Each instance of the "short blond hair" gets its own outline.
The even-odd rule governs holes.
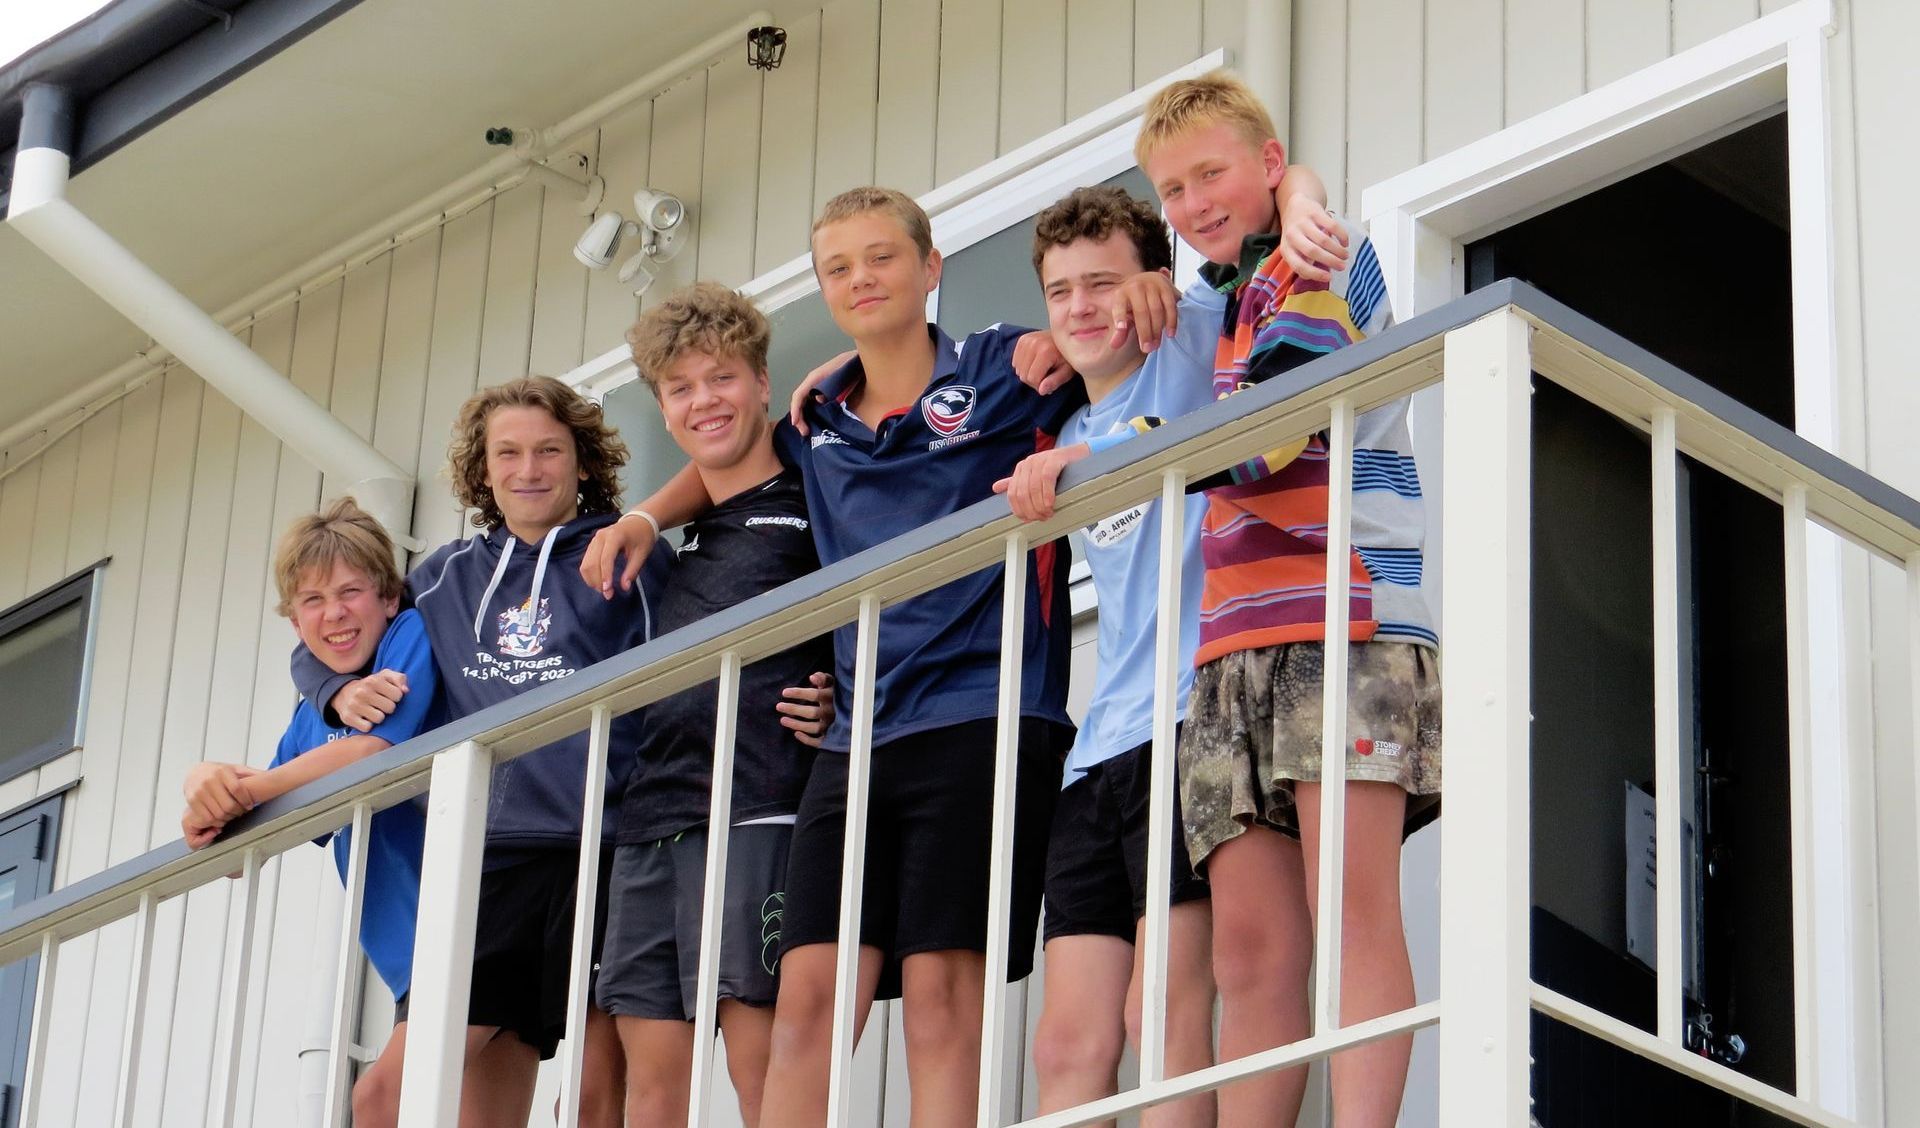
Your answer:
[[[771,331],[769,321],[751,301],[725,285],[701,280],[675,292],[651,308],[625,334],[640,375],[658,396],[660,383],[678,360],[690,353],[736,358],[760,374],[766,370]]]
[[[276,613],[291,618],[294,599],[303,579],[314,572],[330,575],[336,563],[344,563],[367,576],[382,599],[397,599],[402,591],[402,578],[395,561],[393,542],[384,527],[349,496],[337,499],[318,512],[298,518],[283,535],[275,551],[273,569],[279,600]]]
[[[1255,150],[1278,137],[1271,116],[1250,87],[1231,71],[1216,69],[1202,75],[1169,84],[1154,95],[1145,108],[1135,147],[1136,161],[1143,167],[1153,152],[1166,143],[1195,130],[1222,124],[1235,128]]]
[[[813,238],[823,227],[871,212],[881,212],[896,220],[915,244],[923,261],[929,258],[933,250],[933,243],[930,219],[922,207],[908,195],[895,189],[873,186],[864,186],[847,190],[829,200],[813,223],[810,233],[810,247]]]

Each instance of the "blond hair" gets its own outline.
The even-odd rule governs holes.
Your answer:
[[[846,190],[828,201],[812,225],[809,241],[825,226],[872,212],[881,212],[897,221],[915,244],[923,261],[929,258],[933,250],[931,223],[923,208],[907,194],[894,189],[872,186],[865,186]]]
[[[765,372],[771,332],[768,320],[751,301],[730,288],[716,282],[700,281],[677,291],[649,309],[625,334],[640,375],[658,396],[660,383],[678,360],[690,353],[741,360],[757,373]]]
[[[277,614],[291,618],[294,600],[303,579],[316,572],[329,576],[337,563],[344,563],[368,577],[382,599],[398,599],[402,590],[402,578],[395,561],[394,546],[385,528],[350,496],[338,498],[318,512],[298,518],[284,533],[274,553],[273,572],[278,594]]]
[[[585,517],[620,509],[618,470],[626,464],[629,452],[616,431],[604,422],[601,408],[561,381],[547,376],[529,376],[478,391],[461,406],[449,447],[447,472],[460,503],[477,511],[470,520],[477,528],[500,528],[506,521],[488,484],[486,458],[487,423],[492,412],[505,407],[539,407],[570,430],[574,443],[578,469],[586,475],[579,485],[578,512]]]
[[[1135,147],[1136,161],[1143,167],[1153,152],[1166,143],[1196,130],[1222,124],[1232,127],[1255,149],[1278,137],[1270,115],[1249,86],[1230,71],[1217,69],[1202,75],[1169,84],[1154,95],[1145,108]]]

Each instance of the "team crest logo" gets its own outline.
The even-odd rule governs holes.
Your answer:
[[[922,402],[923,416],[932,430],[944,437],[952,437],[964,427],[975,405],[977,396],[976,389],[971,386],[953,386],[940,389],[926,396]]]
[[[496,648],[504,655],[515,658],[532,658],[542,652],[551,622],[551,613],[548,599],[541,597],[537,613],[530,600],[498,615],[499,631]]]

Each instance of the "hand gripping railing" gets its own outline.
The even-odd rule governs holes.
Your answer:
[[[743,665],[851,621],[859,624],[830,1104],[834,1124],[852,1120],[853,989],[870,754],[874,667],[880,609],[987,566],[1007,566],[979,1115],[981,1125],[1007,1122],[1003,1008],[1025,551],[1070,529],[1158,496],[1163,505],[1151,825],[1171,823],[1181,513],[1185,484],[1303,434],[1330,431],[1329,575],[1321,864],[1312,1033],[1307,1038],[1177,1077],[1165,1077],[1168,840],[1151,835],[1140,1083],[1128,1092],[1019,1122],[1051,1128],[1100,1120],[1440,1023],[1441,1123],[1450,1127],[1526,1123],[1529,1012],[1537,1010],[1801,1124],[1846,1124],[1817,1101],[1811,1066],[1810,870],[1806,524],[1808,519],[1906,568],[1920,609],[1920,505],[1522,284],[1503,282],[1089,459],[1069,473],[1053,519],[1022,525],[992,499],[588,669],[383,752],[258,809],[198,854],[176,842],[63,888],[0,919],[0,962],[40,956],[23,1123],[32,1123],[41,1098],[54,970],[62,942],[129,915],[137,919],[132,1000],[116,1077],[116,1115],[124,1125],[134,1109],[155,905],[236,871],[243,885],[215,1068],[212,1120],[231,1124],[239,1078],[254,901],[261,861],[350,821],[363,832],[372,812],[432,788],[417,950],[445,957],[416,961],[402,1108],[403,1124],[455,1124],[489,768],[581,729],[591,729],[562,1122],[577,1108],[600,801],[611,718],[717,676],[719,696],[691,1123],[710,1114],[716,979],[738,675]],[[1528,960],[1528,731],[1530,374],[1553,380],[1652,435],[1655,491],[1658,1027],[1646,1032],[1531,982]],[[1787,536],[1796,1037],[1803,1054],[1794,1093],[1686,1053],[1680,1042],[1679,756],[1674,457],[1682,452],[1783,503]],[[1341,1022],[1339,962],[1344,829],[1345,569],[1354,416],[1440,380],[1445,371],[1445,620],[1452,625],[1444,669],[1449,818],[1443,820],[1440,999],[1352,1024]],[[328,1123],[345,1121],[345,1055],[359,962],[355,942],[365,865],[356,833],[336,981]]]

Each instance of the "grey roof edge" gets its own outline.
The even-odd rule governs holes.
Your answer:
[[[361,2],[357,0],[197,0],[192,5],[173,0],[117,0],[0,68],[0,157],[8,167],[19,142],[22,97],[27,87],[37,83],[66,87],[75,99],[76,123],[72,170],[77,174],[270,58]],[[0,212],[10,193],[0,189]]]
[[[1405,348],[1511,306],[1624,363],[1676,395],[1709,410],[1758,441],[1916,526],[1920,526],[1920,502],[1858,469],[1523,282],[1505,279],[1426,313],[1074,465],[1062,479],[1062,490],[1167,450],[1223,422],[1247,415],[1349,374]],[[292,817],[301,807],[420,765],[434,753],[586,694],[769,616],[777,615],[870,573],[1010,516],[1006,499],[997,495],[593,666],[388,749],[264,805],[233,824],[234,837]],[[179,865],[190,853],[178,839],[43,896],[0,917],[0,948],[16,948],[39,921],[133,881]]]

